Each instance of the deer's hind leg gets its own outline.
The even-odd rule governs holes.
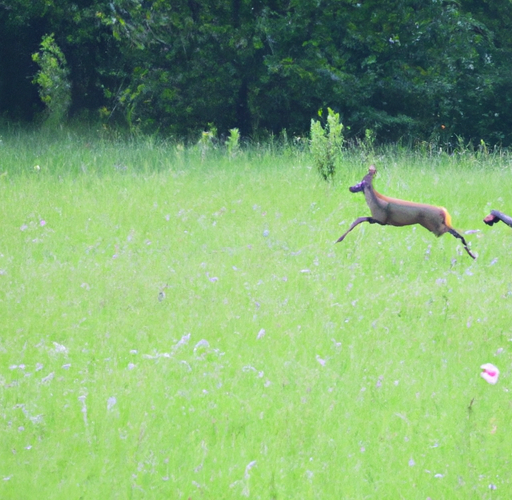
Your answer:
[[[454,236],[455,237],[461,240],[463,244],[465,249],[470,256],[474,259],[476,259],[476,257],[470,250],[467,245],[467,243],[462,235],[461,235],[456,231],[452,228],[448,228],[448,232]]]
[[[356,226],[364,222],[367,222],[371,224],[377,223],[382,225],[386,225],[385,224],[371,217],[359,217],[352,223],[350,227],[336,242],[341,242],[346,237],[349,232],[353,230]]]

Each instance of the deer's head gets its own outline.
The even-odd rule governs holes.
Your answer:
[[[376,169],[372,164],[369,168],[369,172],[368,173],[363,179],[361,182],[353,186],[349,187],[350,192],[355,193],[359,192],[364,191],[365,187],[367,186],[371,186],[372,181],[373,177],[376,173]]]

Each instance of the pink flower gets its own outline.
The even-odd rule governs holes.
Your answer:
[[[493,385],[497,383],[499,375],[499,370],[497,367],[490,363],[486,363],[486,364],[481,365],[482,372],[480,373],[481,377],[489,383]]]
[[[316,355],[316,360],[323,366],[325,366],[326,362],[324,359],[323,359],[318,355]]]

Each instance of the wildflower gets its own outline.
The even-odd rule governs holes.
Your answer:
[[[316,360],[323,366],[325,366],[326,362],[324,359],[323,359],[318,355],[316,355]]]
[[[183,335],[181,339],[176,343],[174,347],[176,348],[180,346],[188,344],[191,334],[189,333],[184,335]]]
[[[40,219],[40,226],[42,227],[46,225],[46,221],[42,219],[41,221]]]
[[[209,343],[206,339],[202,339],[195,345],[194,350],[194,354],[198,349],[203,348],[207,348],[209,347]]]
[[[486,363],[486,364],[481,365],[482,372],[480,373],[481,377],[489,383],[493,385],[497,383],[499,375],[499,369],[490,363]]]
[[[41,383],[45,384],[51,381],[54,377],[54,372],[51,372],[50,374],[45,377],[41,379]]]
[[[249,479],[250,475],[249,476],[249,471],[255,466],[257,465],[257,461],[255,460],[253,460],[246,466],[244,475],[245,479]]]
[[[55,353],[67,353],[68,350],[67,349],[65,346],[56,342],[53,342],[53,343],[55,347]]]
[[[107,411],[109,411],[114,407],[117,402],[116,397],[114,396],[110,397],[109,397],[107,401]]]
[[[81,411],[83,415],[84,420],[84,424],[87,425],[87,409],[85,401],[86,399],[86,395],[82,395],[78,397],[78,399],[81,403],[82,407]]]

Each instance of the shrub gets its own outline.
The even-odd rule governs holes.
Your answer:
[[[65,57],[54,39],[54,34],[43,36],[39,52],[33,54],[31,59],[39,65],[40,69],[34,77],[33,82],[39,86],[39,94],[41,99],[46,106],[47,110],[46,122],[51,125],[57,125],[61,123],[65,120],[71,101],[71,88],[68,77],[69,71]]]
[[[315,165],[319,173],[325,181],[333,180],[342,151],[343,141],[343,125],[340,121],[339,117],[339,113],[335,113],[331,108],[328,108],[327,122],[324,130],[319,120],[311,120],[310,139],[310,150],[313,156]],[[321,116],[321,110],[318,115]]]
[[[238,153],[240,149],[240,133],[238,128],[233,128],[229,130],[230,134],[226,141],[226,145],[229,157],[231,158],[235,157]]]

